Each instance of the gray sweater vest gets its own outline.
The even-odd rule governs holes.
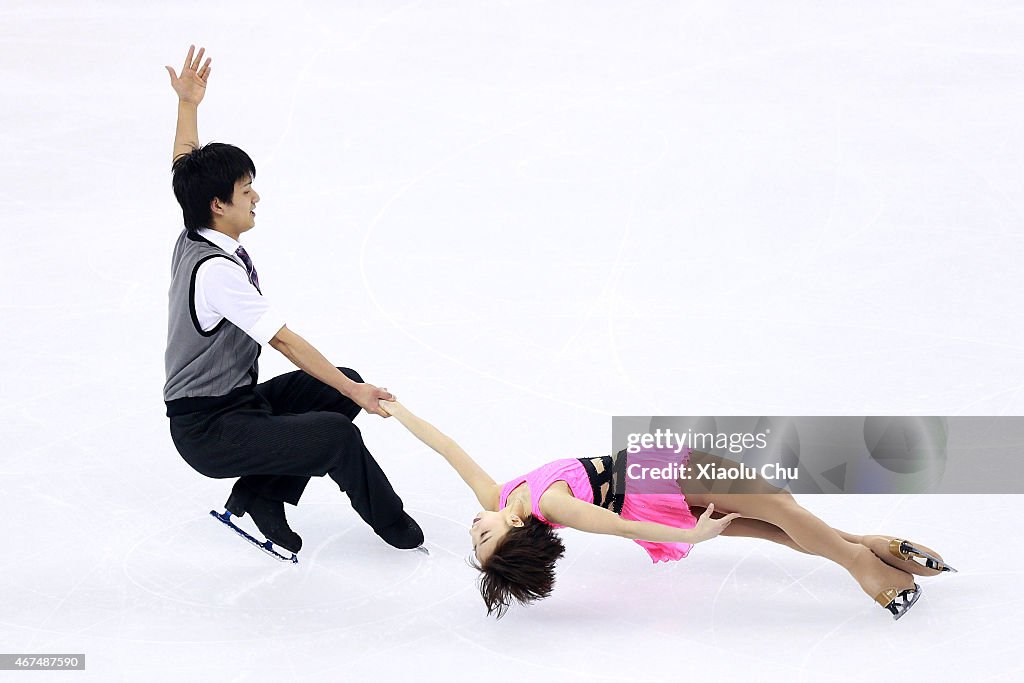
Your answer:
[[[228,320],[223,318],[211,331],[202,331],[197,318],[194,301],[196,272],[201,264],[212,258],[226,258],[240,268],[244,267],[211,242],[184,229],[177,240],[172,257],[172,277],[169,293],[168,335],[165,356],[166,381],[164,395],[168,417],[216,408],[234,395],[250,388],[257,383],[260,345]]]

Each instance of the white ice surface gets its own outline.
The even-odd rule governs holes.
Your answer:
[[[288,314],[288,323],[337,363],[354,367],[452,435],[501,480],[550,459],[606,453],[612,414],[755,415],[1019,415],[1024,410],[1022,292],[1024,153],[1024,8],[1013,2],[456,2],[34,3],[0,2],[0,195],[2,319],[0,465],[0,652],[86,653],[86,672],[28,676],[35,680],[357,681],[1016,680],[1020,673],[1024,599],[1019,496],[805,496],[800,501],[838,528],[905,535],[939,549],[962,573],[923,580],[925,596],[906,618],[894,624],[837,565],[759,541],[729,538],[698,546],[686,561],[654,567],[630,541],[570,533],[554,596],[497,622],[486,619],[465,560],[474,501],[441,462],[392,421],[360,417],[365,438],[426,532],[430,556],[392,552],[359,522],[330,480],[314,480],[290,519],[307,543],[299,566],[278,565],[223,531],[206,513],[224,502],[229,483],[198,476],[173,450],[161,399],[170,249],[181,225],[168,174],[176,104],[163,64],[179,67],[189,42],[207,46],[215,66],[200,117],[201,139],[238,143],[257,163],[258,226],[243,237],[268,295]],[[262,358],[264,379],[292,369],[269,347]]]

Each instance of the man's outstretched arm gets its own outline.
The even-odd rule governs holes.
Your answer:
[[[394,396],[384,388],[379,388],[371,384],[355,382],[343,374],[314,347],[304,339],[284,325],[270,341],[270,345],[285,356],[294,364],[303,371],[335,389],[353,401],[367,412],[385,417],[390,415],[379,406],[379,400],[395,400]]]
[[[199,145],[197,114],[198,106],[206,93],[206,86],[211,70],[211,59],[207,58],[203,65],[202,60],[206,48],[200,48],[198,55],[194,56],[194,44],[189,49],[179,77],[171,66],[165,66],[171,76],[171,84],[178,96],[178,112],[172,162],[182,154],[186,154]]]

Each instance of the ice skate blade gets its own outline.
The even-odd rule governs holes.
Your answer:
[[[919,566],[940,572],[950,572],[957,573],[957,570],[947,564],[940,558],[923,549],[917,547],[910,542],[902,539],[893,539],[890,543],[890,551],[894,555],[906,561],[913,562]],[[925,562],[919,562],[917,558],[923,559]]]
[[[915,582],[914,587],[910,589],[899,590],[895,588],[890,588],[881,592],[875,599],[881,606],[892,614],[894,620],[898,620],[911,609],[921,596],[922,592],[920,585]],[[896,602],[902,597],[902,603]]]
[[[403,553],[421,553],[429,556],[430,554],[429,550],[423,545],[412,548],[397,548],[393,546],[389,546],[392,550],[396,550]]]
[[[250,543],[277,559],[285,562],[298,563],[297,554],[292,552],[290,557],[284,555],[280,553],[274,548],[273,543],[269,540],[261,542],[245,531],[237,526],[230,520],[232,513],[226,510],[222,515],[211,509],[210,514],[219,521],[232,529],[240,536]]]

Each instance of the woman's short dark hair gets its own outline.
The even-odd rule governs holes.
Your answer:
[[[185,227],[191,231],[210,226],[212,218],[210,203],[216,198],[231,205],[235,182],[247,178],[255,178],[255,167],[250,157],[242,149],[229,144],[212,142],[196,148],[189,152],[178,155],[172,163],[172,185],[175,196],[182,209]]]
[[[498,619],[505,614],[513,600],[525,605],[549,596],[553,590],[555,562],[564,555],[565,547],[553,528],[532,516],[525,517],[523,527],[511,527],[495,548],[492,554],[481,564],[472,563],[481,573],[479,588],[487,608],[487,616],[497,612]]]

